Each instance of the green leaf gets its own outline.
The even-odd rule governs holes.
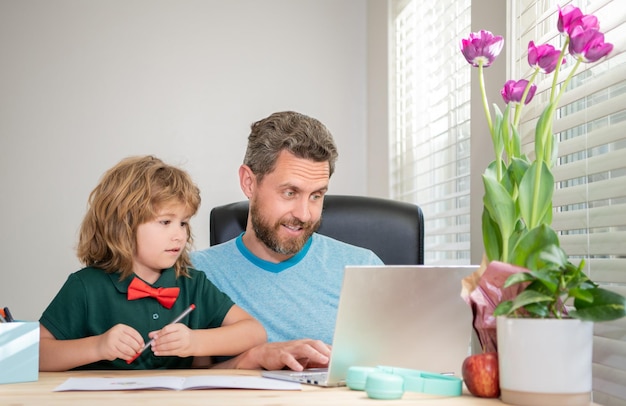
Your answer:
[[[532,315],[539,318],[545,318],[550,316],[550,312],[549,312],[547,304],[545,302],[543,303],[532,303],[525,306],[524,309]]]
[[[496,260],[500,260],[502,255],[501,234],[497,224],[494,222],[486,208],[483,208],[482,221],[482,227],[483,245],[485,250],[485,254],[490,261]]]
[[[523,177],[528,171],[530,165],[525,158],[513,158],[508,167],[509,176],[514,184],[518,187]]]
[[[529,231],[518,240],[513,250],[513,256],[511,256],[510,261],[512,264],[521,266],[530,269],[540,269],[540,266],[531,266],[537,264],[529,263],[529,260],[534,260],[533,254],[540,252],[550,245],[554,245],[559,246],[558,236],[550,226],[542,225]]]
[[[539,251],[538,259],[542,262],[542,267],[566,268],[568,262],[568,258],[565,252],[556,244],[548,244],[543,250]]]
[[[549,302],[553,301],[553,297],[533,290],[526,289],[517,296],[513,301],[513,305],[510,310],[510,312],[514,311],[523,307],[529,304],[536,304],[542,302]]]
[[[532,272],[537,278],[543,280],[547,284],[556,286],[549,286],[552,292],[556,291],[558,285],[563,281],[568,282],[576,276],[577,272],[575,268],[571,271],[566,271],[570,268],[567,267],[568,261],[567,256],[563,250],[555,244],[547,241],[542,249],[540,245],[536,246],[535,250],[529,253],[525,265],[529,269],[538,270]]]
[[[503,115],[499,108],[497,104],[493,104],[494,113],[495,113],[494,131],[492,135],[492,138],[494,149],[496,156],[501,156],[504,149],[504,141],[502,133]]]
[[[517,195],[518,185],[514,177],[514,173],[510,172],[510,164],[507,168],[503,163],[503,173],[502,178],[500,181],[501,185],[504,187],[508,194],[514,198]]]
[[[552,271],[545,269],[537,271],[531,271],[531,274],[535,279],[536,286],[529,286],[528,289],[533,289],[539,292],[550,295],[554,298],[559,286],[559,280],[555,272],[550,272]]]
[[[512,154],[510,157],[511,160],[520,158],[522,154],[521,151],[521,138],[519,133],[516,127],[512,126],[512,131],[513,133],[511,142],[512,150]]]
[[[552,216],[552,199],[554,188],[554,177],[546,165],[542,162],[534,161],[526,172],[519,185],[519,205],[521,217],[529,228],[533,228],[543,223],[549,224]],[[540,178],[537,180],[537,166],[540,165]]]
[[[556,164],[558,157],[558,139],[556,135],[556,134],[552,136],[552,145],[550,161],[550,167],[552,167]]]
[[[509,301],[504,301],[502,302],[494,309],[493,314],[495,316],[503,315],[507,315],[510,314],[513,303],[512,301],[508,300]]]
[[[500,122],[499,130],[500,136],[503,142],[507,157],[511,157],[512,152],[511,147],[509,131],[510,125],[509,117],[510,109],[511,104],[507,104],[505,108],[501,123]]]
[[[579,288],[582,289],[587,290],[592,289],[598,287],[598,285],[594,282],[590,280],[587,278],[584,282],[580,283],[580,284]]]
[[[483,177],[489,177],[495,179],[493,180],[497,180],[497,171],[496,167],[497,161],[492,161],[487,167],[483,173]]]
[[[507,288],[513,285],[534,280],[534,278],[530,273],[524,272],[517,272],[512,274],[511,274],[506,280],[503,286],[505,288]]]
[[[549,150],[549,146],[546,150],[547,143],[551,141],[552,133],[552,124],[556,107],[556,103],[552,102],[547,105],[538,119],[535,129],[535,153],[538,161],[542,161],[546,159],[543,155],[544,151]],[[549,136],[551,140],[547,140]]]
[[[487,209],[491,217],[499,226],[503,238],[506,238],[513,232],[517,218],[514,201],[504,187],[495,179],[483,175],[483,180],[485,188],[485,194],[483,199],[485,208]]]
[[[579,300],[579,305],[581,302],[592,303],[594,299],[593,294],[590,290],[591,289],[583,289],[573,288],[569,290],[569,295],[574,298]]]
[[[615,320],[620,318],[626,316],[626,298],[612,291],[601,288],[595,288],[586,290],[591,294],[593,298],[592,303],[584,300],[575,299],[574,304],[576,309],[575,313],[571,315],[584,320],[595,321],[593,322]]]

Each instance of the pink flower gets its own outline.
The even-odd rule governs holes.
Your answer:
[[[571,26],[569,31],[571,36],[571,33],[572,29],[576,26],[580,26],[584,29],[586,30],[591,29],[599,30],[600,28],[599,22],[597,18],[598,17],[596,17],[592,15],[584,15],[582,18],[576,21],[575,25]]]
[[[613,44],[604,42],[604,35],[596,29],[584,29],[582,25],[575,26],[570,35],[569,52],[574,57],[588,63],[595,62],[609,54],[613,48]]]
[[[571,36],[573,29],[579,26],[582,26],[584,30],[591,29],[600,30],[598,18],[592,15],[584,15],[579,8],[568,4],[562,10],[559,6],[559,17],[557,23],[557,29],[562,33],[566,33]]]
[[[559,60],[560,54],[560,50],[555,49],[552,45],[548,44],[541,45],[537,47],[532,40],[530,41],[528,47],[528,62],[531,67],[540,69],[541,72],[548,74],[554,71]],[[563,63],[565,63],[565,59],[563,59]]]
[[[478,67],[481,63],[483,67],[487,67],[492,64],[503,48],[504,40],[502,36],[494,36],[490,31],[482,30],[476,33],[470,33],[469,39],[462,39],[461,44],[461,51],[467,61],[475,67]]]
[[[508,80],[505,84],[501,91],[501,94],[505,103],[521,103],[522,98],[525,90],[528,85],[528,80],[522,79],[518,81],[512,80]],[[528,104],[533,98],[537,88],[536,84],[532,84],[529,90],[524,104]]]
[[[572,25],[578,23],[576,22],[584,16],[580,9],[570,4],[569,4],[562,8],[558,5],[559,15],[557,23],[557,28],[560,33],[569,33]]]

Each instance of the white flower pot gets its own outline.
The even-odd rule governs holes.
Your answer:
[[[530,319],[499,316],[497,320],[497,335],[501,398],[503,402],[515,405],[549,405],[553,406],[564,405],[574,406],[579,405],[587,405],[591,404],[593,323],[574,319]]]

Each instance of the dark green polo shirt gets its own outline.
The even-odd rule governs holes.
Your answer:
[[[158,280],[151,287],[179,287],[181,291],[172,309],[167,309],[158,303],[156,299],[150,297],[129,301],[127,297],[127,289],[134,276],[128,277],[120,282],[118,273],[109,274],[98,268],[88,267],[70,275],[61,289],[42,315],[40,322],[59,340],[76,339],[103,334],[113,326],[120,323],[133,327],[142,335],[146,343],[149,341],[148,333],[160,329],[169,323],[191,305],[195,303],[196,309],[180,321],[192,329],[203,329],[220,327],[225,316],[234,303],[229,297],[217,289],[206,277],[204,273],[190,268],[190,277],[175,277],[174,268],[164,270]],[[146,349],[130,366],[124,360],[102,361],[80,367],[76,369],[138,369],[189,368],[194,357],[181,358],[177,357],[156,357],[150,349]]]

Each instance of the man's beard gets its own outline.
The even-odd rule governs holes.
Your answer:
[[[314,223],[310,222],[303,222],[293,218],[286,221],[282,219],[272,225],[267,221],[261,215],[256,202],[251,202],[251,221],[256,237],[270,249],[278,254],[287,255],[295,255],[300,251],[311,236],[319,227],[321,223],[321,219]],[[303,231],[302,235],[296,238],[280,240],[278,233],[283,224],[289,226],[301,227]]]

